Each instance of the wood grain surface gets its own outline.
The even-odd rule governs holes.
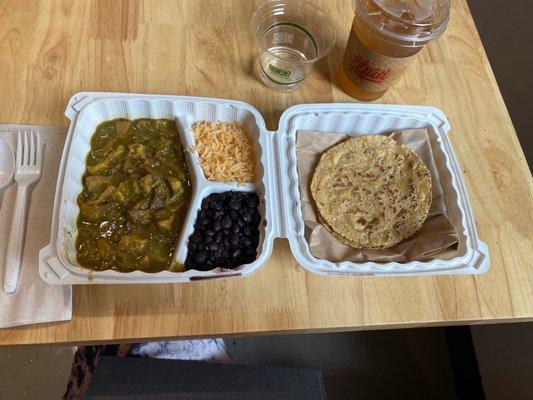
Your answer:
[[[380,102],[431,105],[441,108],[449,117],[452,127],[450,136],[465,176],[481,239],[490,245],[491,269],[482,276],[376,278],[368,277],[320,277],[307,272],[296,263],[285,240],[277,240],[271,261],[252,277],[174,285],[74,287],[73,321],[0,330],[0,345],[71,342],[130,341],[141,339],[366,329],[531,320],[533,315],[533,181],[465,0],[453,0],[450,26],[443,37],[421,52],[404,77]],[[309,102],[355,102],[337,87],[337,77],[352,18],[350,0],[314,1],[328,9],[337,27],[337,45],[329,57],[317,64],[302,89],[288,95],[269,90],[257,80],[254,63],[256,52],[249,26],[254,1],[242,0],[136,1],[132,0],[60,1],[3,1],[0,5],[0,123],[68,124],[63,114],[67,100],[73,93],[85,90],[194,95],[238,99],[255,105],[265,118],[269,129],[275,129],[281,113],[291,105]]]

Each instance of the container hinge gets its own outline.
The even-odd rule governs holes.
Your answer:
[[[271,169],[274,173],[270,175],[271,179],[270,186],[270,198],[273,217],[271,219],[275,225],[274,227],[275,237],[287,238],[289,227],[289,219],[287,214],[288,210],[286,204],[288,181],[288,177],[286,173],[288,169],[286,165],[287,161],[285,155],[287,146],[285,134],[278,132],[269,132],[268,138],[269,150],[269,159]]]

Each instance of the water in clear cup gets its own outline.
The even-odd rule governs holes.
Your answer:
[[[262,80],[267,86],[280,91],[290,91],[299,88],[311,71],[313,63],[327,54],[334,45],[335,37],[333,26],[329,18],[325,13],[313,5],[303,1],[290,2],[273,0],[267,0],[260,4],[253,13],[251,26],[254,37],[260,49],[259,58],[259,73]]]
[[[288,91],[293,90],[300,86],[301,82],[306,78],[310,71],[311,65],[306,63],[309,59],[304,53],[296,49],[286,46],[280,45],[271,47],[265,52],[261,53],[260,58],[260,76],[265,84],[275,89]]]

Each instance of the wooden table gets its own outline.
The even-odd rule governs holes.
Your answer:
[[[524,156],[465,0],[454,0],[450,24],[444,36],[421,53],[403,78],[380,102],[433,105],[442,109],[452,122],[451,138],[466,179],[481,239],[489,243],[492,268],[482,276],[404,277],[400,278],[344,277],[322,277],[307,272],[296,263],[285,240],[277,240],[271,261],[249,278],[197,282],[183,285],[105,286],[74,287],[73,321],[0,330],[0,344],[26,344],[67,342],[132,341],[142,339],[369,329],[532,320],[533,313],[533,183]],[[337,26],[338,44],[328,58],[318,63],[302,89],[288,95],[269,90],[256,79],[254,65],[255,48],[248,24],[255,1],[240,0],[138,1],[40,1],[4,2],[0,9],[0,123],[68,124],[63,112],[70,95],[81,90],[179,94],[237,99],[251,103],[263,114],[270,129],[274,129],[283,110],[297,103],[354,101],[337,88],[337,77],[352,18],[349,0],[315,1],[327,7]]]

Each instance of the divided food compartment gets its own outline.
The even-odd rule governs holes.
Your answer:
[[[200,279],[249,275],[264,265],[271,255],[274,237],[286,237],[297,260],[306,269],[318,274],[385,275],[483,273],[488,267],[488,252],[485,244],[478,239],[471,210],[460,171],[446,134],[450,126],[441,111],[430,107],[373,105],[369,104],[322,104],[293,106],[282,114],[278,132],[267,131],[262,117],[256,109],[244,102],[193,97],[84,92],[74,95],[69,102],[66,113],[71,122],[62,158],[55,197],[51,241],[39,254],[39,269],[42,280],[54,284],[143,283],[183,282]],[[195,271],[146,273],[139,271],[124,273],[111,270],[101,271],[90,271],[77,265],[75,252],[76,220],[79,212],[76,199],[82,188],[81,180],[85,169],[85,159],[90,147],[90,137],[99,123],[116,118],[168,118],[176,121],[183,147],[194,147],[194,140],[190,128],[196,121],[239,121],[244,125],[253,142],[256,161],[256,181],[250,184],[241,185],[207,181],[204,176],[196,152],[186,152],[193,185],[193,196],[174,256],[176,261],[184,263],[187,253],[187,241],[194,228],[194,223],[203,198],[212,193],[230,190],[256,192],[261,200],[259,208],[262,219],[260,225],[260,240],[255,261],[232,270]],[[459,249],[447,258],[425,262],[393,263],[333,263],[313,257],[305,240],[296,166],[296,131],[303,130],[344,133],[352,135],[385,133],[395,130],[425,127],[430,129],[437,160],[452,220],[459,234]]]
[[[256,110],[240,102],[185,97],[132,95],[128,96],[111,95],[106,93],[99,96],[81,92],[70,100],[66,113],[71,122],[62,158],[55,199],[51,243],[40,251],[40,275],[46,282],[61,284],[116,283],[180,282],[197,279],[251,274],[264,264],[272,253],[273,231],[271,212],[270,200],[265,198],[266,190],[270,177],[266,156],[267,150],[264,122]],[[199,121],[238,121],[243,124],[252,140],[256,157],[256,182],[244,185],[208,181],[204,176],[197,154],[189,151],[185,152],[192,183],[192,198],[174,255],[174,261],[184,264],[187,254],[187,241],[194,228],[194,224],[203,199],[210,194],[232,190],[258,193],[261,200],[259,209],[262,219],[260,226],[260,240],[257,251],[259,256],[253,263],[247,264],[233,270],[219,269],[208,271],[191,270],[179,273],[168,271],[153,273],[134,271],[125,273],[112,270],[92,271],[80,267],[76,260],[75,240],[77,235],[76,221],[79,211],[76,199],[82,189],[82,179],[85,169],[85,158],[90,149],[90,139],[99,123],[116,118],[166,118],[176,121],[183,149],[192,148],[195,144],[191,129],[193,123]]]
[[[192,180],[193,192],[185,223],[181,232],[174,256],[174,260],[181,264],[185,264],[188,250],[188,239],[193,232],[198,212],[201,208],[202,201],[211,194],[233,191],[257,193],[260,199],[259,210],[262,219],[259,226],[260,238],[258,249],[258,258],[252,263],[243,265],[233,270],[218,268],[208,271],[191,270],[179,273],[184,280],[226,276],[246,275],[254,272],[266,262],[272,251],[272,239],[266,241],[267,234],[270,239],[273,235],[271,224],[267,224],[267,220],[271,220],[270,214],[267,214],[267,205],[272,203],[265,201],[265,181],[269,175],[262,166],[266,164],[266,139],[261,133],[257,111],[242,107],[230,106],[224,102],[198,102],[172,103],[168,102],[162,107],[170,107],[177,125],[182,144],[185,149],[195,147],[195,141],[191,130],[193,123],[201,121],[238,121],[245,127],[246,131],[252,138],[253,150],[256,157],[255,174],[256,180],[251,183],[242,184],[210,181],[204,175],[197,152],[186,151],[186,156]],[[147,111],[147,107],[152,109],[154,119],[158,117],[162,103],[142,101],[144,109],[141,113]],[[145,276],[155,274],[148,274],[136,271]],[[169,272],[160,272],[161,277]]]

